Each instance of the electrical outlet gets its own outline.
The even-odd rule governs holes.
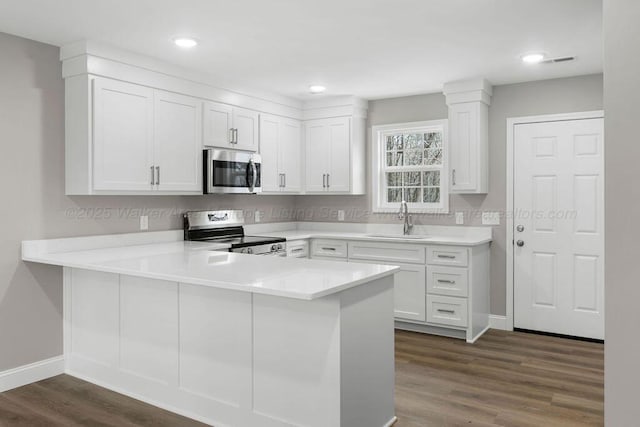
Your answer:
[[[455,212],[455,221],[456,225],[460,225],[464,224],[464,213],[462,212]]]
[[[338,210],[338,221],[344,221],[345,219],[345,211],[343,210]]]
[[[140,230],[148,230],[149,225],[148,220],[148,216],[144,215],[142,216],[140,216]]]
[[[482,224],[485,225],[500,225],[500,213],[498,212],[482,212]]]
[[[254,222],[257,223],[261,222],[262,218],[262,212],[260,210],[256,210],[254,214]]]

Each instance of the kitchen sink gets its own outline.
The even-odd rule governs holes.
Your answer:
[[[417,240],[426,239],[430,237],[431,236],[423,235],[414,235],[392,234],[367,234],[366,237],[380,238],[389,239],[408,239]]]

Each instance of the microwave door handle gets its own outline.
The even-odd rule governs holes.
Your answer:
[[[254,189],[255,182],[255,166],[253,160],[249,160],[249,163],[247,164],[246,177],[246,184],[250,193],[253,193]],[[254,175],[251,178],[250,180],[250,175]]]
[[[252,193],[253,191],[257,185],[258,179],[258,173],[256,163],[252,161],[250,161],[250,164],[252,168],[253,174],[253,178],[251,188]]]

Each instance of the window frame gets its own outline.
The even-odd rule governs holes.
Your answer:
[[[385,136],[392,133],[409,133],[414,132],[425,133],[436,130],[442,132],[442,166],[429,165],[414,167],[408,166],[406,172],[421,170],[421,172],[433,170],[440,171],[440,203],[408,203],[409,210],[414,213],[449,213],[449,161],[448,119],[412,122],[373,126],[371,135],[372,143],[372,211],[376,213],[397,213],[400,207],[400,202],[387,203],[386,198],[387,185],[386,180],[386,171],[393,172],[393,170],[387,170],[386,159],[386,145]]]

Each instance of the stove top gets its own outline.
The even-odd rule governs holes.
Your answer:
[[[287,242],[285,238],[277,237],[255,236],[248,236],[243,236],[221,237],[213,237],[201,239],[197,239],[200,241],[214,241],[220,243],[226,243],[230,244],[232,249],[271,244]]]

